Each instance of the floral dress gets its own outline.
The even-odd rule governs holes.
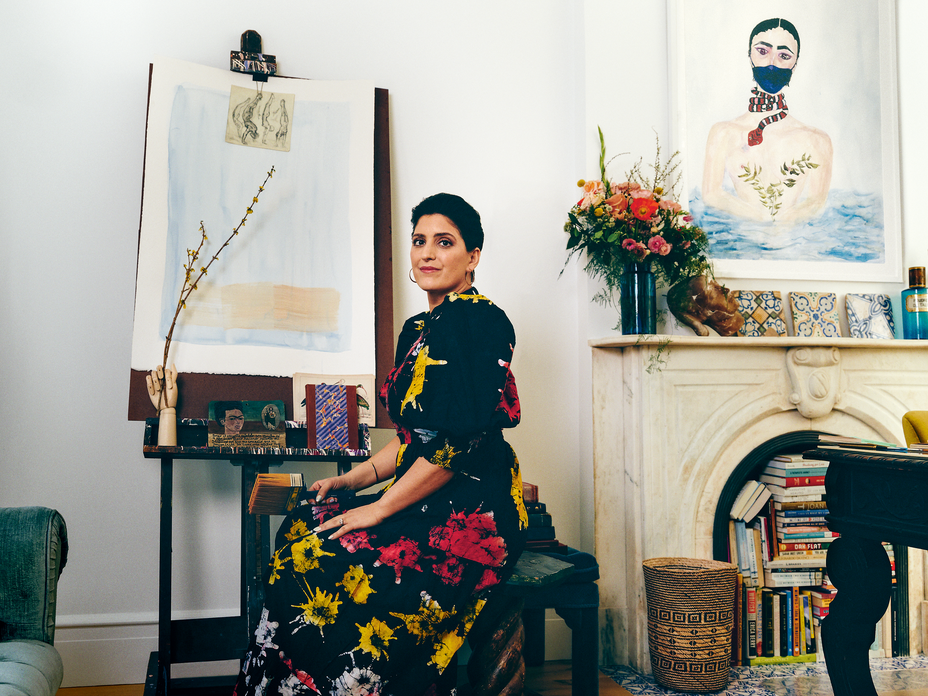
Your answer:
[[[515,339],[510,321],[496,305],[472,289],[467,293],[448,295],[437,308],[407,320],[399,337],[395,365],[379,393],[401,439],[394,480],[402,476],[419,457],[456,473],[445,486],[372,528],[346,534],[335,541],[310,530],[344,510],[373,502],[375,495],[334,496],[315,506],[308,499],[282,522],[266,582],[265,605],[234,692],[235,696],[324,694],[328,696],[366,695],[419,696],[434,683],[463,643],[491,588],[506,581],[524,546],[527,523],[518,460],[500,430],[518,425],[521,413],[510,365]]]

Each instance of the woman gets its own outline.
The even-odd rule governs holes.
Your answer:
[[[506,315],[472,286],[483,243],[479,213],[458,196],[440,193],[423,200],[412,212],[411,278],[427,293],[429,310],[406,321],[398,342],[395,364],[379,394],[396,427],[397,436],[371,459],[343,475],[315,482],[310,488],[312,498],[282,522],[267,581],[265,606],[235,691],[236,696],[259,694],[371,694],[413,696],[425,693],[449,663],[484,604],[487,590],[506,581],[524,546],[526,519],[518,461],[500,429],[517,425],[521,414],[510,366],[515,337]],[[347,498],[338,492],[360,490],[392,476],[394,480],[380,493]]]
[[[707,205],[746,219],[779,223],[795,223],[817,216],[825,206],[831,181],[833,150],[830,138],[825,132],[797,121],[789,112],[782,90],[788,85],[797,66],[800,49],[799,35],[794,25],[784,19],[775,18],[762,21],[752,30],[749,41],[749,56],[755,87],[748,101],[748,111],[731,121],[716,123],[710,130],[706,148],[702,187],[703,197]]]

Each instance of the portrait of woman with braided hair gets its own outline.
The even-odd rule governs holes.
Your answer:
[[[791,82],[799,62],[801,42],[796,27],[785,19],[775,18],[759,22],[750,33],[748,55],[755,85],[747,96],[748,110],[733,120],[717,123],[710,130],[706,148],[702,190],[706,205],[746,219],[779,223],[793,223],[811,218],[820,213],[826,204],[832,175],[833,148],[830,136],[821,130],[800,122],[789,111],[784,90]]]

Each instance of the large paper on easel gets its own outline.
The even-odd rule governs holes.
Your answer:
[[[273,78],[262,88],[294,94],[290,153],[225,143],[231,86],[257,89],[248,75],[160,58],[152,66],[132,359],[133,370],[149,370],[162,362],[164,342],[182,283],[187,249],[197,246],[201,219],[210,241],[201,258],[210,258],[238,223],[272,165],[276,170],[243,230],[221,254],[180,314],[169,358],[181,372],[283,376],[299,373],[374,373],[373,198],[373,84],[369,82],[330,82]]]

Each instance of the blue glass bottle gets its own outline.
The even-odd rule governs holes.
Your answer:
[[[909,269],[909,288],[901,292],[902,307],[903,338],[908,339],[928,339],[928,288],[926,288],[925,267],[914,267]]]

